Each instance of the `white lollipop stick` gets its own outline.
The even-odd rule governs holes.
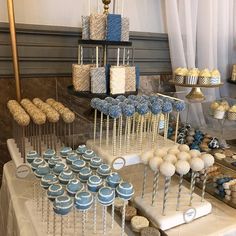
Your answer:
[[[112,144],[113,152],[113,156],[117,155],[116,154],[116,119],[114,119],[113,124],[113,144],[112,142],[113,146]]]
[[[141,197],[144,198],[145,192],[146,183],[147,175],[147,165],[145,165],[144,169],[143,180],[142,193]]]
[[[100,128],[100,141],[99,144],[101,148],[102,145],[102,141],[103,127],[103,114],[101,111],[101,115]]]
[[[103,206],[103,235],[106,235],[106,219],[107,207],[105,206]]]
[[[152,199],[152,205],[153,207],[154,203],[157,193],[158,188],[159,176],[159,171],[156,171],[154,175],[153,184]]]
[[[175,143],[177,143],[178,132],[179,124],[179,118],[180,114],[181,113],[177,112],[176,123],[175,136]]]
[[[83,210],[82,213],[82,236],[85,236],[86,220],[86,210]]]
[[[168,193],[171,180],[171,178],[169,177],[165,177],[165,182],[164,195],[163,202],[162,215],[165,215],[166,206]]]
[[[96,233],[96,226],[97,218],[96,220],[97,212],[97,199],[95,194],[94,199],[94,212],[93,217],[94,231],[95,235]]]
[[[126,203],[124,199],[123,202],[124,200],[123,204],[122,219],[122,223],[121,236],[124,236],[125,228],[125,217],[126,207]]]
[[[111,225],[111,229],[115,228],[114,227],[114,219],[115,207],[114,200],[112,203],[112,216]]]
[[[109,144],[109,115],[107,116],[107,120],[106,133],[106,146],[110,145]]]
[[[94,144],[95,146],[96,134],[97,120],[97,109],[95,109],[94,118]]]

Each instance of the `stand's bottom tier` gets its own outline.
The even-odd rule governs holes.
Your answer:
[[[36,200],[30,200],[26,202],[26,208],[30,217],[30,222],[32,222],[37,236],[68,236],[77,235],[75,236],[83,235],[82,228],[82,215],[83,213],[77,210],[72,210],[69,214],[65,216],[55,215],[55,225],[54,222],[54,212],[52,208],[52,203],[48,204],[48,201],[45,197],[43,205],[40,198],[38,203],[39,207],[38,208]],[[96,233],[94,233],[93,216],[93,206],[87,211],[86,216],[86,221],[84,235],[88,236],[93,235],[103,235],[103,220],[102,213],[103,209],[101,205],[97,204],[97,214]],[[112,222],[111,214],[107,211],[106,218],[106,235],[121,236],[121,228],[115,219],[113,229],[111,227],[111,220]],[[129,232],[123,235],[133,235],[133,233]]]
[[[178,190],[178,185],[176,180],[173,181],[169,189],[166,207],[165,216],[162,215],[163,199],[164,194],[163,191],[164,187],[163,178],[159,186],[159,190],[155,202],[153,206],[151,205],[152,193],[146,193],[143,198],[139,197],[135,197],[134,202],[136,206],[142,213],[145,216],[157,227],[163,230],[166,230],[177,226],[183,224],[191,222],[191,221],[211,213],[212,209],[212,204],[205,200],[201,201],[201,197],[194,193],[193,196],[192,206],[189,206],[189,202],[190,198],[189,189],[183,186],[182,189],[180,202],[180,206],[178,211],[176,211],[177,196]]]

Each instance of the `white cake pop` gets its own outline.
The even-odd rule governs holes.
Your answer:
[[[201,171],[204,167],[204,163],[202,159],[197,157],[190,160],[190,165],[192,170],[198,172],[196,171]]]
[[[150,158],[149,165],[153,172],[154,170],[154,172],[158,171],[160,166],[163,161],[162,158],[159,157],[155,157],[151,159]]]
[[[202,161],[203,159],[204,164],[204,168],[209,168],[207,167],[213,166],[214,162],[214,157],[210,154],[202,154],[201,157]]]
[[[176,172],[181,175],[184,175],[188,173],[190,169],[190,166],[188,162],[183,160],[178,160],[176,164],[175,163]]]
[[[171,163],[167,161],[163,162],[160,166],[160,170],[161,174],[165,176],[166,177],[172,177],[174,175],[175,171],[175,166]]]
[[[168,154],[164,156],[163,159],[165,161],[172,162],[170,163],[175,164],[177,161],[177,159],[175,155],[171,154]]]
[[[171,147],[168,151],[168,154],[178,155],[177,154],[181,151],[176,147],[172,148]]]
[[[182,145],[179,145],[178,149],[181,151],[183,151],[188,152],[190,150],[189,146],[185,144],[180,144]]]
[[[167,151],[162,149],[156,149],[154,153],[155,156],[158,156],[162,158],[166,155],[167,155]]]
[[[191,157],[191,156],[188,152],[182,151],[178,153],[177,154],[176,156],[178,160],[181,160],[190,161]]]
[[[153,158],[153,151],[146,151],[148,152],[143,152],[140,157],[141,160],[144,165],[147,165],[148,164],[150,159]]]
[[[191,156],[191,158],[200,157],[201,156],[201,152],[198,150],[193,149],[188,152]]]

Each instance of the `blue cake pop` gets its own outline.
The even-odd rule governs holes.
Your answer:
[[[120,95],[115,98],[117,99],[121,102],[122,102],[127,98],[123,95]]]
[[[94,98],[92,99],[90,104],[92,108],[97,109],[97,103],[102,100],[98,98]]]
[[[172,112],[172,103],[168,101],[166,101],[163,103],[162,112],[164,113],[168,113]]]
[[[104,104],[102,108],[102,112],[106,115],[109,115],[109,110],[112,105],[113,104],[107,103],[105,104]]]
[[[112,105],[117,105],[121,102],[118,100],[113,98],[113,100],[111,102]]]
[[[150,105],[150,109],[152,113],[152,114],[156,115],[160,113],[161,113],[162,109],[162,108],[161,104],[157,102],[153,102],[151,106]]]
[[[104,100],[102,100],[98,102],[97,104],[97,108],[101,113],[102,111],[104,106],[106,106],[107,102]]]
[[[144,115],[148,113],[149,111],[148,103],[142,103],[137,106],[137,111],[140,115]]]
[[[160,98],[157,98],[156,102],[160,104],[162,107],[164,102],[161,98]]]
[[[106,97],[104,100],[109,103],[112,103],[113,99],[112,97]]]
[[[173,103],[173,107],[175,111],[180,112],[184,110],[185,110],[185,106],[186,108],[185,103],[184,101],[176,101],[174,102]]]
[[[55,213],[61,215],[65,215],[69,213],[73,206],[73,202],[71,198],[69,196],[63,195],[65,196],[60,196],[56,197],[55,201],[54,202],[53,209]]]
[[[110,116],[115,119],[120,117],[122,113],[122,112],[121,108],[117,105],[114,105],[110,107],[109,110],[109,116]]]
[[[136,100],[137,95],[136,97],[136,95],[130,95],[129,94],[128,99],[132,100]]]
[[[149,100],[151,103],[156,102],[158,98],[156,97],[158,96],[151,96],[150,95]]]
[[[123,107],[122,111],[124,115],[124,116],[129,117],[133,116],[133,115],[135,112],[135,107],[132,105],[127,104]]]
[[[148,101],[149,100],[149,96],[145,95],[142,95],[141,97],[146,100]]]
[[[81,192],[77,192],[75,196],[75,207],[79,210],[88,210],[92,205],[93,201],[93,197],[91,193],[87,191],[79,191]]]

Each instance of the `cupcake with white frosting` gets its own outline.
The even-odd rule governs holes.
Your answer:
[[[189,70],[186,78],[185,79],[185,83],[190,85],[194,85],[197,84],[198,80],[199,70],[196,68],[191,69]]]
[[[216,84],[220,84],[221,82],[221,77],[220,72],[216,69],[212,70],[211,73],[210,84],[215,85]]]
[[[236,120],[236,104],[232,106],[228,111],[228,115],[227,116],[229,120]]]
[[[199,75],[198,84],[205,85],[209,85],[210,83],[211,76],[212,76],[209,70],[207,69],[203,69],[205,70],[200,71]]]
[[[223,119],[225,115],[225,111],[226,111],[224,106],[223,105],[219,105],[221,106],[218,106],[214,112],[214,117],[217,119]]]
[[[176,69],[174,73],[175,81],[175,82],[179,84],[183,84],[184,83],[185,75],[186,77],[188,73],[188,69],[186,68],[182,68],[180,67]]]

